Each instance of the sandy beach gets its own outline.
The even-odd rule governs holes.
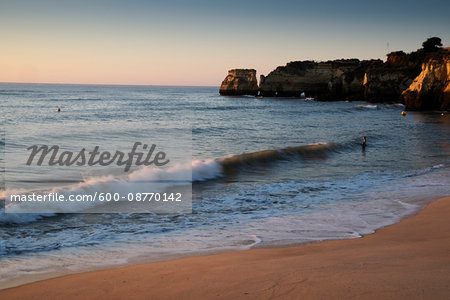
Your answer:
[[[0,24],[4,31],[0,67],[0,300],[21,299],[104,300],[127,299],[346,299],[450,299],[450,5],[450,1],[395,2],[313,1],[80,1],[0,1]]]
[[[375,233],[359,239],[329,241],[293,247],[258,249],[179,259],[163,262],[151,263],[107,270],[90,272],[54,278],[0,291],[0,299],[147,299],[151,298],[166,299],[202,299],[206,298],[247,299],[251,298],[266,299],[272,298],[293,299],[448,299],[450,290],[450,196],[433,202],[416,215],[408,218],[398,223],[379,230]]]

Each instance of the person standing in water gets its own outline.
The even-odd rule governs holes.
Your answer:
[[[363,136],[362,150],[364,151],[366,146],[366,136]]]

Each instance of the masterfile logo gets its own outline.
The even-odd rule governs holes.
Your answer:
[[[128,172],[133,164],[136,166],[148,166],[153,165],[159,167],[167,165],[170,161],[164,151],[156,151],[157,145],[153,144],[150,145],[139,142],[135,142],[130,152],[126,153],[118,150],[112,153],[108,151],[99,152],[100,146],[95,146],[93,150],[88,152],[86,148],[82,148],[78,153],[71,151],[66,151],[60,152],[60,147],[56,145],[50,147],[47,145],[34,145],[27,148],[31,152],[25,165],[31,166],[36,157],[35,165],[41,166],[46,161],[49,166],[70,166],[74,165],[79,166],[93,166],[97,165],[104,166],[108,166],[114,163],[118,166],[124,166],[124,172]],[[140,146],[146,153],[137,150]]]

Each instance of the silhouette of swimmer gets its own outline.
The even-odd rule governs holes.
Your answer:
[[[366,146],[366,136],[363,136],[362,150],[364,151]]]

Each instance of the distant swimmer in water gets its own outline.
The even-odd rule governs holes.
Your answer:
[[[366,146],[366,136],[363,136],[362,150],[364,151]]]

